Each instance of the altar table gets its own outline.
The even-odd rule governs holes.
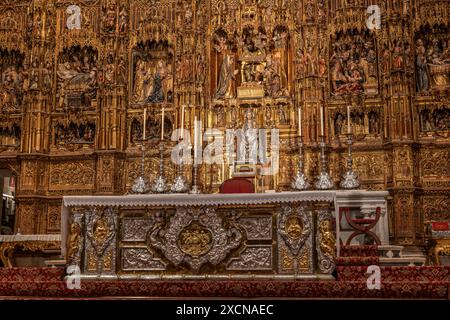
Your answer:
[[[62,220],[62,249],[67,258],[68,265],[79,267],[83,278],[156,279],[165,279],[296,278],[329,278],[335,267],[335,234],[332,224],[336,191],[309,191],[260,194],[158,195],[96,196],[87,197],[77,196],[64,197]]]

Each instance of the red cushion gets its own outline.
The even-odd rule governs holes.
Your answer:
[[[226,181],[222,184],[221,188],[220,193],[226,194],[245,193],[255,193],[255,189],[253,183],[250,181],[244,178],[233,178],[231,179]]]

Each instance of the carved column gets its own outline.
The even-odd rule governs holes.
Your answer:
[[[124,193],[123,182],[123,168],[125,160],[124,150],[126,141],[125,135],[127,129],[125,124],[127,104],[127,91],[128,77],[127,58],[130,29],[130,15],[128,1],[101,1],[101,24],[100,33],[104,44],[100,55],[99,82],[100,108],[98,123],[101,131],[97,138],[98,149],[97,154],[97,161],[96,194],[120,194]]]
[[[307,150],[305,154],[306,160],[306,170],[311,178],[317,176],[319,168],[315,165],[319,161],[317,149],[315,149],[320,142],[321,128],[320,108],[325,106],[328,93],[328,87],[326,79],[328,70],[327,69],[328,42],[326,29],[328,21],[326,1],[310,1],[305,0],[296,2],[295,29],[294,37],[295,49],[295,90],[296,108],[302,108],[303,121],[302,125],[305,145],[307,146]],[[327,108],[325,108],[324,117],[325,126],[324,131],[327,142],[328,136]]]
[[[381,50],[381,60],[383,80],[383,88],[386,104],[385,118],[387,138],[389,142],[386,146],[386,152],[392,154],[393,180],[388,183],[388,188],[393,196],[395,227],[394,236],[396,244],[409,245],[422,244],[423,230],[417,227],[421,220],[421,209],[415,206],[418,199],[418,173],[415,165],[418,154],[418,149],[414,139],[412,98],[414,94],[414,60],[411,55],[414,42],[413,36],[412,3],[408,1],[381,1],[383,12],[385,18],[382,27],[379,46]]]

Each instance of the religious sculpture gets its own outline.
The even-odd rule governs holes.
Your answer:
[[[81,124],[77,124],[73,122],[68,123],[70,124],[60,124],[56,125],[55,130],[54,140],[57,148],[61,148],[74,147],[76,144],[80,147],[84,145],[92,145],[94,141],[95,137],[95,128],[96,128],[94,123]]]
[[[114,84],[115,82],[115,67],[113,57],[112,55],[109,55],[107,59],[107,63],[104,68],[103,73],[103,82],[108,85]]]
[[[359,1],[336,0],[330,6],[325,0],[283,1],[258,0],[180,1],[175,2],[159,1],[80,1],[81,29],[69,29],[63,20],[71,14],[65,4],[49,0],[30,3],[4,3],[0,5],[0,161],[4,167],[15,166],[23,188],[18,189],[18,195],[33,198],[38,191],[39,205],[32,206],[33,211],[49,215],[52,202],[64,192],[118,194],[129,192],[131,176],[127,170],[137,164],[136,149],[142,144],[144,108],[157,112],[147,116],[146,135],[151,146],[161,140],[161,109],[166,107],[164,139],[170,139],[171,128],[180,127],[182,106],[186,106],[184,128],[193,128],[194,114],[210,127],[241,128],[253,118],[255,128],[280,129],[280,173],[271,181],[270,189],[289,190],[291,171],[297,160],[295,135],[302,130],[305,155],[305,172],[310,179],[318,173],[317,148],[321,141],[320,105],[324,110],[324,139],[331,159],[343,158],[347,129],[346,105],[351,104],[351,128],[358,146],[355,150],[355,163],[367,188],[400,190],[393,197],[392,216],[403,217],[395,225],[394,236],[406,245],[414,245],[426,237],[415,231],[424,229],[416,223],[431,217],[444,217],[446,213],[440,213],[438,202],[446,200],[439,177],[447,176],[445,146],[450,132],[448,104],[450,52],[448,17],[442,14],[442,1],[414,1],[415,24],[403,24],[412,17],[402,14],[407,2],[394,1],[387,11],[383,10],[382,30],[368,31],[366,26],[367,13]],[[199,184],[204,184],[204,192],[215,192],[230,172],[226,166],[217,168],[205,164],[199,167]],[[395,177],[401,169],[393,158],[403,147],[413,161],[400,162],[418,175],[401,181]],[[40,219],[32,221],[28,218],[19,220],[20,228],[58,233]],[[342,161],[331,161],[330,166],[335,182],[346,168]],[[145,155],[153,171],[160,155],[157,149],[150,147]],[[32,160],[27,155],[44,153],[52,164],[40,167],[46,160]],[[55,173],[53,160],[57,161],[60,172],[71,172],[63,177]],[[421,204],[418,219],[412,219],[416,202]],[[303,112],[299,130],[296,112],[299,107]],[[401,192],[420,185],[419,192]],[[398,141],[412,141],[412,149]],[[82,168],[83,176],[74,171],[73,167]],[[83,156],[101,150],[93,158]],[[174,168],[168,167],[168,175],[174,176]],[[349,102],[355,95],[362,100]],[[371,168],[386,166],[386,171]],[[83,181],[83,190],[76,182]],[[41,176],[43,183],[35,186]]]
[[[361,34],[355,37],[343,36],[333,44],[333,53],[330,59],[331,63],[331,77],[333,93],[338,96],[344,94],[363,92],[367,94],[374,94],[378,93],[377,61],[377,57],[372,40],[368,35]]]
[[[93,50],[88,48],[73,47],[65,50],[61,56],[57,71],[58,81],[58,96],[59,94],[58,104],[59,108],[68,107],[73,107],[77,108],[84,107],[90,107],[91,101],[96,98],[98,85],[97,71],[97,64],[96,57]]]
[[[167,81],[170,76],[168,72],[167,67],[164,61],[159,60],[156,67],[156,71],[150,80],[147,77],[147,82],[150,81],[154,82],[146,88],[149,89],[145,92],[151,94],[146,98],[146,102],[153,103],[160,103],[164,101],[167,93]],[[151,91],[149,90],[151,87]]]
[[[155,103],[172,102],[173,83],[172,74],[172,64],[168,62],[172,59],[171,50],[165,42],[148,42],[138,44],[133,51],[133,89],[131,99],[132,103],[137,104],[146,104]],[[177,63],[177,68],[180,66]]]
[[[233,82],[235,78],[239,71],[234,69],[234,57],[230,54],[226,54],[224,57],[220,68],[219,79],[216,92],[214,97],[217,99],[234,98],[234,93]]]
[[[102,20],[103,24],[104,31],[108,32],[109,33],[113,33],[115,32],[116,24],[116,5],[115,3],[111,1],[106,7],[104,10],[104,15]]]
[[[27,77],[28,70],[24,70],[22,66],[23,58],[19,52],[11,52],[0,50],[0,76],[1,74],[0,83],[0,109],[4,112],[10,112],[19,111],[21,107],[24,91],[28,89],[27,83],[24,86],[24,81]]]
[[[426,50],[424,46],[423,41],[420,39],[417,40],[416,51],[416,59],[417,81],[417,91],[420,92],[427,91],[429,88],[429,79],[427,67],[426,54]]]

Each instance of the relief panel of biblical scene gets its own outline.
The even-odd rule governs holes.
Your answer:
[[[361,136],[371,135],[372,136],[380,136],[382,132],[382,108],[381,107],[377,108],[372,108],[364,110],[355,110],[351,111],[351,128],[352,132],[357,138]],[[335,138],[345,134],[348,132],[348,126],[347,111],[343,110],[337,110],[331,114],[333,118],[332,128]]]
[[[420,131],[424,133],[433,132],[437,133],[444,131],[450,131],[450,104],[449,107],[445,107],[427,106],[423,107],[419,114],[420,122]]]
[[[145,43],[141,43],[133,50],[133,88],[131,98],[132,104],[145,105],[153,103],[171,103],[173,100],[173,53],[167,42],[152,42],[148,41]]]
[[[288,89],[289,77],[288,67],[289,63],[289,33],[287,27],[279,25],[272,28],[268,25],[262,23],[261,10],[253,6],[243,6],[240,14],[241,27],[233,33],[226,31],[222,28],[217,28],[213,35],[213,39],[211,55],[211,66],[213,79],[212,90],[212,97],[217,100],[232,99],[237,98],[242,99],[290,97],[290,93]]]
[[[146,140],[152,144],[160,141],[161,133],[161,120],[162,116],[160,110],[151,110],[148,114],[146,122]],[[137,146],[142,144],[143,132],[143,126],[142,121],[135,117],[132,117],[130,120],[128,129],[130,133],[128,142],[130,146]],[[164,140],[170,140],[172,135],[173,127],[174,122],[173,117],[170,113],[165,113],[164,120]]]
[[[430,90],[439,91],[450,90],[450,28],[443,27],[432,30],[426,27],[416,34],[416,59],[415,63],[416,71],[416,84],[417,92],[422,94]]]
[[[77,150],[81,148],[93,148],[94,146],[96,125],[93,121],[62,121],[61,123],[57,123],[54,128],[54,144],[52,148],[69,150],[72,151]]]
[[[0,127],[0,152],[10,150],[17,150],[20,146],[21,133],[21,129],[18,123],[15,123],[11,124],[1,124]]]
[[[74,109],[95,107],[93,103],[97,98],[98,80],[97,51],[90,47],[73,46],[69,48],[64,49],[60,55],[57,70],[57,108],[61,109],[66,108],[74,108]]]
[[[367,33],[359,34],[339,34],[332,44],[330,61],[332,94],[336,96],[355,93],[363,93],[367,95],[376,95],[379,91],[377,60],[377,54],[374,36]]]
[[[0,109],[1,113],[9,113],[20,112],[22,109],[22,105],[24,92],[27,88],[27,82],[25,78],[24,61],[24,55],[18,51],[14,50],[10,51],[6,50],[0,48],[0,73],[1,77],[0,90]]]

